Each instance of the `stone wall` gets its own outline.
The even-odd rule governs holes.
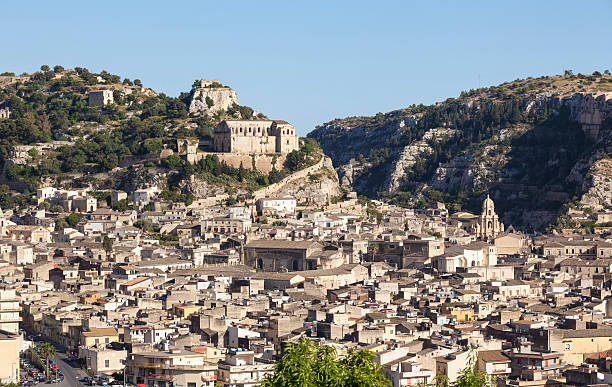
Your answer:
[[[268,174],[273,168],[275,166],[277,170],[282,169],[286,160],[287,154],[257,154],[235,153],[211,152],[199,152],[193,155],[191,159],[195,164],[208,155],[216,155],[219,159],[221,161],[235,168],[239,168],[241,164],[243,168],[251,170],[254,164],[258,171],[264,174]]]

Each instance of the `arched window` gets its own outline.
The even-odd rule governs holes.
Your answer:
[[[263,261],[260,257],[257,261],[257,268],[259,269],[263,269]]]
[[[472,267],[476,266],[475,265],[475,261],[472,261],[471,264]]]

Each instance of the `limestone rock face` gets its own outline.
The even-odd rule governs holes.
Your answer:
[[[583,191],[585,192],[581,199],[582,204],[596,211],[612,208],[612,158],[604,158],[595,162],[590,169],[588,174],[589,178],[584,181],[583,186]]]
[[[389,176],[384,185],[384,191],[390,193],[397,191],[408,173],[414,166],[420,158],[429,156],[433,151],[432,147],[428,143],[432,141],[439,141],[454,134],[455,130],[444,128],[436,128],[428,130],[423,136],[423,140],[404,147],[397,160],[392,168]]]
[[[216,88],[205,87],[194,90],[191,102],[190,101],[189,112],[196,115],[213,114],[217,113],[219,111],[225,111],[234,104],[238,104],[238,98],[236,92],[232,89],[228,87]],[[212,105],[209,106],[210,101],[212,101]]]
[[[287,196],[294,197],[299,203],[318,204],[325,204],[334,196],[340,195],[342,191],[340,189],[338,176],[333,166],[332,160],[325,155],[323,159],[317,166],[312,167],[312,171],[304,175],[303,171],[299,171],[293,175],[302,177],[294,179],[288,179],[287,183],[282,185],[275,194],[277,196]]]
[[[576,93],[570,96],[559,97],[554,100],[553,106],[557,108],[564,105],[570,108],[572,120],[579,122],[584,130],[586,135],[592,139],[597,140],[600,134],[599,131],[604,120],[608,117],[612,117],[612,93],[602,93],[598,94],[586,93]]]

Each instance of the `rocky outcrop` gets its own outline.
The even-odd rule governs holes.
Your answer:
[[[320,161],[314,165],[293,173],[282,180],[254,192],[253,195],[254,199],[273,196],[290,196],[295,197],[298,201],[313,203],[321,202],[322,204],[326,202],[333,196],[339,195],[341,191],[338,183],[339,179],[333,167],[331,159],[327,156],[323,155]]]
[[[238,105],[238,98],[236,92],[232,89],[228,87],[205,87],[194,89],[189,108],[189,112],[195,115],[214,114],[220,111],[225,111],[235,104]]]
[[[388,193],[395,192],[400,186],[406,176],[407,172],[411,170],[416,163],[418,159],[432,152],[432,148],[424,141],[420,141],[405,147],[400,154],[398,159],[393,166],[387,180],[383,186],[383,190]]]
[[[455,133],[455,130],[443,128],[435,128],[427,131],[423,136],[423,140],[414,142],[403,149],[394,165],[388,178],[384,185],[383,192],[390,193],[397,191],[409,172],[420,158],[426,157],[434,151],[429,142],[436,141],[442,141]]]
[[[193,174],[188,181],[183,181],[184,187],[189,192],[195,196],[196,200],[205,198],[218,196],[224,194],[224,185],[212,184],[204,180],[198,178]]]
[[[602,127],[602,123],[608,118],[612,118],[612,93],[602,93],[598,94],[588,93],[576,93],[570,96],[557,97],[552,99],[553,107],[558,109],[564,105],[570,108],[572,120],[580,123],[587,136],[592,139],[597,139],[600,135],[600,131]]]
[[[583,184],[583,191],[584,193],[581,199],[581,202],[584,207],[589,207],[596,211],[612,208],[612,158],[603,158],[603,159],[596,161],[589,170]]]

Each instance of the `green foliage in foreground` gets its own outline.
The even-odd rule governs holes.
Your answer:
[[[372,353],[366,350],[354,351],[344,357],[338,357],[334,348],[327,346],[316,347],[308,338],[296,343],[289,344],[283,357],[274,367],[274,372],[262,383],[262,387],[300,386],[304,387],[347,386],[351,387],[364,386],[377,387],[390,386],[390,382],[384,377],[380,365],[374,362]]]

